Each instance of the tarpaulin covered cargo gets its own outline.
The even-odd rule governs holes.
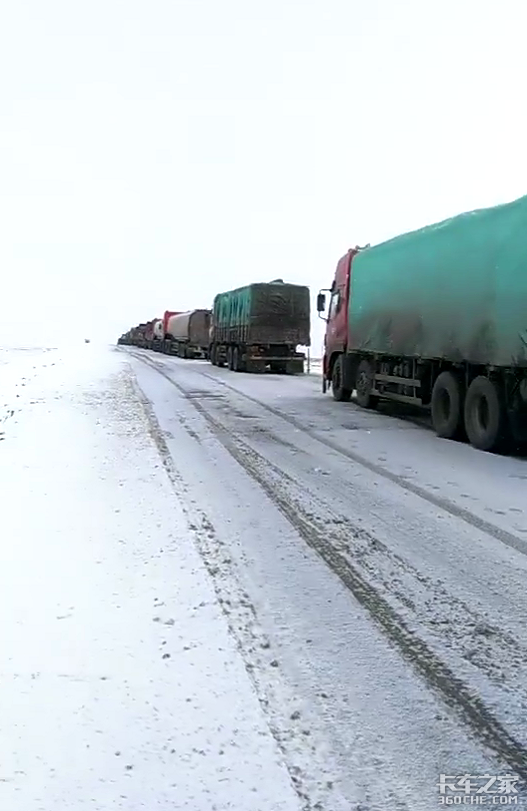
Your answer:
[[[146,323],[145,331],[144,333],[146,342],[151,342],[154,338],[154,326],[157,319],[153,319]]]
[[[244,287],[218,294],[214,299],[213,320],[213,335],[215,341],[224,342],[255,344],[284,344],[310,346],[310,296],[308,287],[280,282],[256,283]]]
[[[500,366],[527,365],[527,196],[510,203],[467,213],[401,236],[360,252],[352,259],[349,308],[349,349],[386,354],[465,361]]]
[[[168,318],[167,327],[167,333],[169,337],[175,341],[184,342],[197,347],[208,347],[209,340],[210,310],[201,309],[175,314]]]

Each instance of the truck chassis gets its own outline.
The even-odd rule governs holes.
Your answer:
[[[431,415],[433,427],[439,437],[451,439],[467,439],[476,448],[487,451],[506,446],[511,439],[517,442],[527,442],[527,376],[522,368],[487,367],[462,362],[456,363],[417,358],[396,357],[357,352],[336,352],[329,358],[324,357],[323,390],[330,388],[336,401],[349,401],[355,389],[357,405],[367,409],[376,408],[380,400],[390,400],[426,409]]]
[[[304,373],[305,354],[297,352],[295,348],[285,345],[252,345],[232,343],[211,343],[209,350],[209,359],[213,365],[221,367],[227,366],[230,370],[237,372],[262,373],[269,371],[273,373],[295,375]]]

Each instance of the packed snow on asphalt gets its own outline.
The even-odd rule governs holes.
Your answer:
[[[426,811],[440,806],[440,774],[453,782],[469,774],[474,789],[490,782],[485,804],[521,799],[527,774],[527,589],[526,460],[480,453],[467,446],[438,440],[422,422],[406,415],[364,411],[322,396],[319,376],[238,375],[202,361],[186,361],[138,350],[90,346],[0,351],[0,467],[3,527],[0,568],[1,632],[0,810],[11,811],[186,809],[195,811]]]

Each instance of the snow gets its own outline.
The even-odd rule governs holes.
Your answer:
[[[519,759],[524,762],[527,655],[524,632],[527,609],[524,589],[526,562],[518,535],[516,547],[500,536],[500,523],[481,524],[478,511],[461,512],[449,491],[440,460],[455,469],[456,480],[476,496],[474,484],[484,474],[490,480],[485,508],[512,496],[506,482],[510,472],[522,468],[523,460],[476,453],[466,446],[441,442],[421,425],[339,404],[322,395],[315,379],[236,375],[202,362],[185,362],[139,352],[149,363],[133,362],[140,386],[151,401],[173,457],[179,457],[182,478],[215,529],[215,541],[202,546],[202,555],[211,557],[219,593],[249,593],[260,633],[267,633],[279,655],[281,678],[311,710],[311,731],[319,743],[311,779],[326,763],[336,774],[351,805],[358,794],[367,809],[384,809],[388,791],[392,807],[416,809],[435,807],[438,773],[496,773],[495,753],[484,744],[486,733],[478,720],[467,727],[463,716],[477,696],[485,713],[502,725],[500,749],[507,734],[517,738]],[[336,575],[305,543],[310,535],[337,553],[392,612],[426,650],[424,658],[395,654],[379,630],[375,610],[365,612]],[[408,454],[414,466],[416,490],[409,489],[407,478],[392,475],[398,452]],[[443,695],[424,672],[435,659],[434,667],[449,669],[450,696]],[[216,566],[216,557],[229,553],[231,567]],[[280,698],[268,711],[280,722]],[[251,647],[240,632],[239,646]],[[348,455],[360,443],[360,453]],[[264,678],[260,690],[268,696]]]
[[[126,362],[119,353],[86,347],[86,351],[3,353],[0,369],[4,413],[15,412],[4,424],[5,437],[0,447],[0,478],[3,525],[0,568],[0,648],[2,656],[0,807],[9,811],[74,811],[78,809],[218,809],[291,811],[302,807],[229,629],[179,501],[162,464]]]
[[[0,810],[23,811],[124,808],[264,811],[424,811],[437,806],[439,774],[514,774],[525,760],[527,692],[525,506],[521,484],[525,476],[525,460],[477,453],[467,446],[438,441],[422,424],[337,403],[321,394],[318,372],[300,377],[237,375],[202,362],[89,345],[48,351],[0,352],[0,480],[4,529],[0,578],[2,672]]]

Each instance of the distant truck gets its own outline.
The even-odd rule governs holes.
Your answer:
[[[169,338],[168,331],[168,323],[170,318],[175,315],[179,315],[181,311],[171,311],[165,310],[162,321],[163,340],[165,341]]]
[[[163,319],[158,318],[153,321],[152,330],[152,339],[150,347],[153,351],[162,352],[164,347],[164,342]]]
[[[351,249],[338,263],[331,288],[318,294],[317,307],[319,314],[326,312],[326,291],[330,296],[323,361],[323,391],[330,387],[336,401],[349,401],[355,389],[358,405],[373,409],[382,398],[429,408],[437,436],[450,439],[467,437],[473,447],[490,452],[512,437],[525,442],[527,430],[527,196],[512,203],[462,214],[453,218],[395,238],[373,247]]]
[[[171,314],[166,321],[163,351],[168,354],[176,355],[182,358],[204,358],[208,357],[209,333],[211,311],[206,309],[197,309],[186,312]]]
[[[141,323],[135,327],[130,330],[130,344],[133,346],[143,348],[147,348],[147,335],[149,328],[149,323]]]
[[[305,353],[297,352],[298,346],[310,346],[310,293],[308,287],[276,280],[268,283],[256,283],[219,294],[214,298],[210,336],[209,359],[213,365],[222,366],[227,365],[232,371],[262,372],[268,369],[272,372],[292,374],[304,373]]]
[[[145,348],[152,350],[154,345],[155,337],[155,326],[158,319],[152,319],[146,323],[144,331]]]

